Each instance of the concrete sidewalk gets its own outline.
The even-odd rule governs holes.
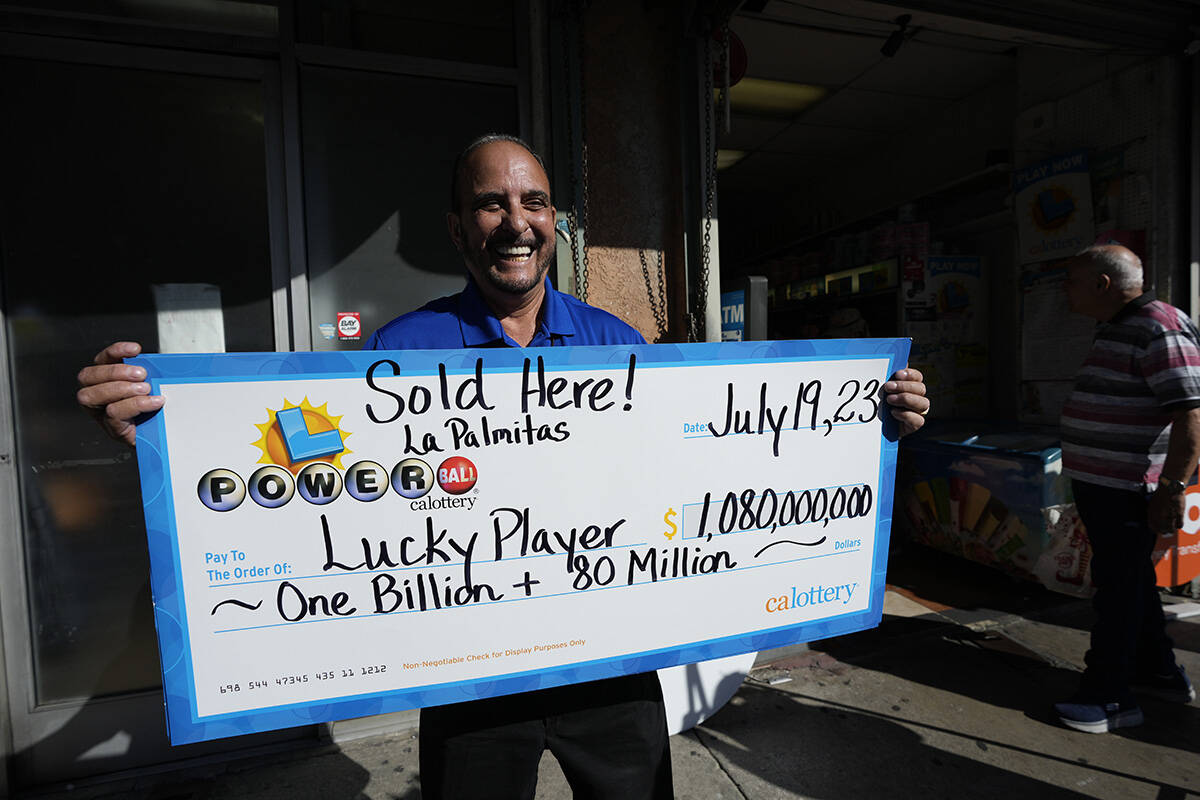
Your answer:
[[[1100,736],[1063,729],[1052,715],[1051,704],[1073,693],[1086,647],[1091,614],[1089,602],[1056,595],[956,559],[919,549],[893,558],[883,624],[878,629],[820,642],[756,668],[730,703],[699,728],[671,739],[676,791],[679,800],[818,798],[1117,798],[1200,799],[1200,703],[1181,705],[1145,699],[1145,725]],[[148,800],[198,800],[202,798],[419,798],[416,737],[412,731],[324,746],[33,796],[48,798],[136,798]],[[1200,676],[1200,615],[1170,623],[1178,657],[1193,676]],[[570,798],[569,788],[552,757],[543,758],[538,799]]]

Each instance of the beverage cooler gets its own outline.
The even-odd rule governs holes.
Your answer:
[[[931,421],[919,432],[902,440],[898,465],[894,527],[902,537],[1038,582],[1056,591],[1080,595],[1090,594],[1089,551],[1086,535],[1074,507],[1069,480],[1062,475],[1061,447],[1054,430],[957,421],[940,423]]]

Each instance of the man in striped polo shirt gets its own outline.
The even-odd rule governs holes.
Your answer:
[[[1144,718],[1131,689],[1180,702],[1190,702],[1196,695],[1186,674],[1176,663],[1164,620],[1151,554],[1158,533],[1175,531],[1183,525],[1184,490],[1194,473],[1200,453],[1200,333],[1183,312],[1143,292],[1143,268],[1136,254],[1121,246],[1090,247],[1071,260],[1065,289],[1071,310],[1099,320],[1092,348],[1076,377],[1074,390],[1064,407],[1061,420],[1064,474],[1071,478],[1078,511],[1086,527],[1093,552],[1092,569],[1096,618],[1080,689],[1070,701],[1055,705],[1062,723],[1093,734],[1140,724]]]

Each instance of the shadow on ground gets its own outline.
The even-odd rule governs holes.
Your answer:
[[[982,630],[921,619],[886,617],[879,628],[810,644],[814,655],[826,654],[831,660],[890,675],[912,683],[963,696],[992,706],[1019,711],[1032,721],[1056,727],[1060,726],[1052,705],[1071,696],[1077,689],[1079,673],[1074,669],[1055,664],[1005,635],[1003,629]],[[1200,705],[1172,703],[1145,697],[1141,701],[1148,723],[1138,728],[1118,730],[1114,735],[1190,754],[1200,753]],[[1200,625],[1182,622],[1171,625],[1172,634],[1194,646]],[[1074,607],[1065,606],[1048,616],[1067,616],[1080,625],[1079,618],[1090,619],[1088,606],[1075,603]],[[1181,661],[1196,663],[1191,651],[1177,648]]]
[[[1038,583],[1009,575],[995,568],[911,542],[894,541],[888,556],[887,581],[889,585],[933,603],[964,611],[985,609],[1034,618],[1064,605],[1090,602],[1085,598],[1075,598],[1048,589]]]
[[[971,787],[970,797],[1006,800],[1016,797],[1034,797],[1044,800],[1088,797],[1078,793],[978,761],[964,758],[926,744],[920,734],[903,725],[875,715],[827,705],[815,706],[784,692],[746,684],[739,693],[742,703],[727,706],[699,730],[704,745],[736,769],[745,771],[798,796],[823,800],[857,797],[964,797],[964,787]],[[975,742],[983,751],[989,747],[984,741]]]

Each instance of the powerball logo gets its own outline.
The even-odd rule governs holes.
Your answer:
[[[473,507],[476,497],[466,495],[474,489],[479,474],[473,462],[462,456],[449,456],[435,469],[419,458],[406,458],[389,469],[372,460],[361,460],[345,466],[353,452],[345,444],[351,433],[341,428],[342,417],[329,412],[328,403],[315,407],[306,396],[299,405],[285,399],[280,410],[267,409],[267,421],[255,424],[260,437],[252,443],[262,455],[246,480],[235,468],[219,467],[206,471],[197,484],[199,502],[213,511],[226,512],[240,507],[248,495],[257,506],[276,509],[292,501],[297,494],[311,505],[324,505],[335,501],[345,493],[359,502],[374,502],[392,491],[409,501],[413,510]],[[436,482],[447,497],[427,497]]]

